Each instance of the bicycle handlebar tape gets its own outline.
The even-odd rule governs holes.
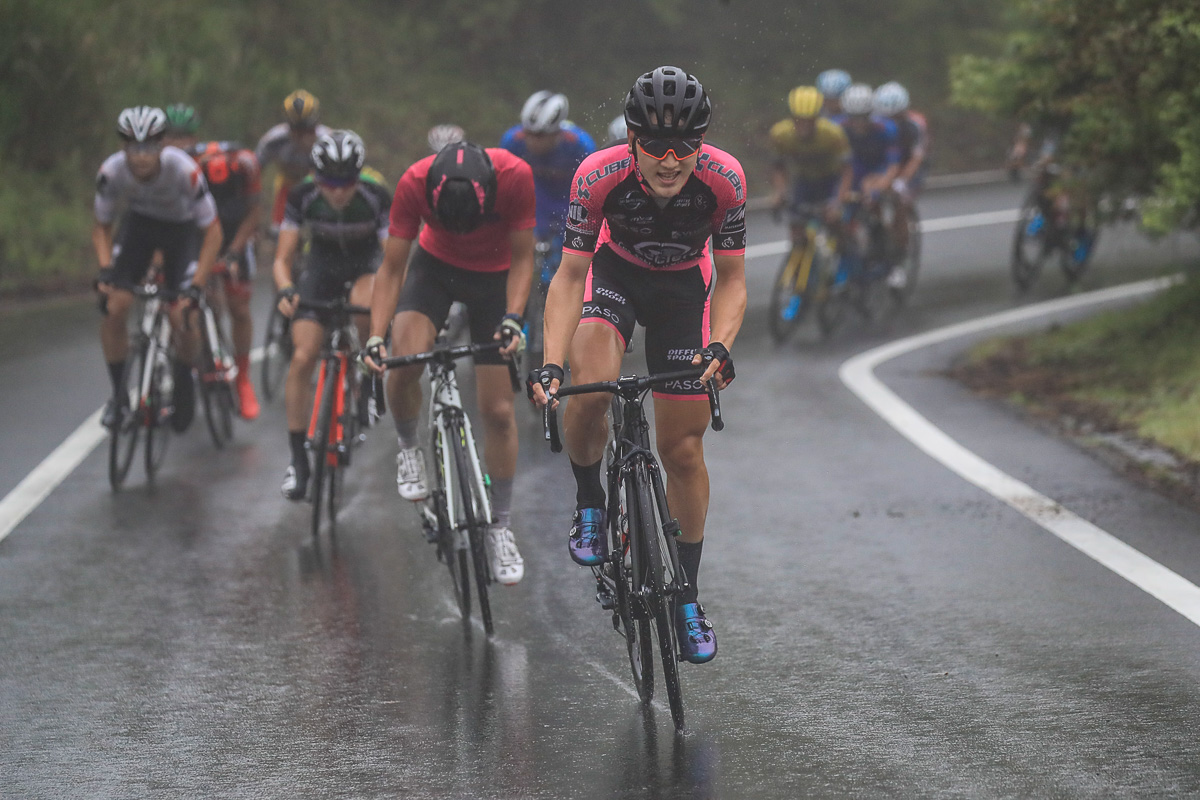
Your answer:
[[[559,433],[557,418],[557,413],[549,403],[543,408],[545,435],[547,440],[549,441],[552,452],[559,453],[562,451],[562,445]]]

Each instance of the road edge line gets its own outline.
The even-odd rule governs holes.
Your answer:
[[[893,341],[852,357],[839,366],[839,378],[848,389],[906,439],[955,474],[1013,508],[1040,527],[1171,608],[1196,625],[1200,625],[1200,587],[976,455],[921,415],[874,375],[874,370],[884,363],[920,349],[964,336],[1056,313],[1157,292],[1183,280],[1180,276],[1146,280],[1035,304],[974,319]]]

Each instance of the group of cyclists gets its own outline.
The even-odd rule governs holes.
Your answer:
[[[846,71],[832,68],[819,74],[814,85],[797,86],[787,97],[790,116],[772,126],[768,135],[776,157],[772,173],[773,207],[790,212],[793,239],[803,237],[808,216],[815,207],[823,210],[823,224],[835,230],[862,205],[877,203],[886,195],[895,200],[896,213],[891,224],[891,262],[887,282],[894,289],[903,291],[909,280],[904,260],[897,255],[906,251],[910,217],[928,170],[929,137],[925,116],[910,108],[908,91],[898,82],[887,82],[874,89],[866,83],[855,83]]]
[[[677,67],[662,66],[636,79],[602,149],[568,118],[567,97],[547,90],[532,94],[498,148],[472,143],[457,125],[441,125],[429,132],[431,154],[409,166],[393,189],[365,165],[366,147],[356,132],[320,125],[318,99],[302,89],[289,94],[283,105],[286,121],[268,131],[254,152],[233,142],[200,141],[198,115],[189,105],[129,107],[117,117],[122,148],[104,162],[97,179],[93,241],[99,268],[96,286],[103,299],[102,350],[115,388],[102,422],[116,428],[128,410],[121,390],[133,293],[156,262],[166,288],[180,297],[173,309],[177,356],[173,426],[183,430],[194,412],[193,377],[197,349],[184,319],[218,265],[227,270],[241,413],[251,419],[260,413],[248,367],[251,334],[248,304],[263,169],[278,167],[271,213],[277,240],[272,268],[278,311],[291,319],[293,354],[284,391],[290,455],[281,492],[292,501],[308,497],[310,465],[306,440],[312,376],[326,329],[320,306],[337,297],[371,309],[359,323],[363,372],[384,375],[384,358],[429,351],[455,304],[464,306],[472,343],[503,342],[503,347],[477,358],[476,382],[494,515],[486,540],[493,579],[513,585],[524,577],[524,563],[510,525],[518,443],[514,397],[505,360],[518,356],[526,342],[525,310],[532,291],[545,291],[544,359],[527,374],[527,393],[536,406],[557,405],[555,391],[568,377],[575,383],[616,379],[636,323],[645,327],[646,358],[652,373],[694,364],[700,376],[654,391],[656,441],[667,476],[668,502],[680,521],[679,554],[689,589],[677,601],[675,621],[681,656],[703,664],[717,654],[716,633],[698,599],[697,582],[710,493],[702,441],[708,422],[707,382],[722,388],[735,376],[731,351],[745,312],[746,179],[738,159],[704,142],[713,106],[698,78]],[[566,538],[571,559],[588,567],[604,560],[606,499],[600,471],[607,434],[607,400],[579,395],[566,407],[565,439],[577,487],[576,509]],[[397,490],[403,499],[422,502],[431,491],[419,434],[420,370],[397,368],[386,373],[386,393],[398,439]],[[536,241],[550,242],[546,288],[534,274]],[[127,209],[114,234],[118,206]]]

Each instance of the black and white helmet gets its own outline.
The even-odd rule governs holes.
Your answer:
[[[148,106],[136,106],[123,110],[119,115],[117,125],[117,132],[124,141],[140,143],[154,141],[161,138],[166,130],[167,120],[165,112],[160,108]]]
[[[351,130],[334,130],[317,137],[311,152],[311,161],[318,177],[339,180],[357,178],[365,160],[365,147],[360,137]]]
[[[569,105],[565,95],[543,90],[532,94],[525,103],[521,113],[521,122],[523,130],[529,133],[553,133],[558,131],[567,118]]]
[[[670,66],[663,66],[638,78],[626,98],[625,118],[628,128],[638,136],[669,138],[690,138],[702,136],[706,131],[711,120],[711,101],[700,82],[681,68]]]

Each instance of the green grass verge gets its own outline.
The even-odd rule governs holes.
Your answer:
[[[1150,440],[1193,462],[1200,462],[1200,278],[1195,277],[1134,307],[1100,314],[1091,318],[1034,335],[988,340],[970,351],[955,373],[972,387],[1008,398],[1036,411],[1068,415],[1088,422],[1098,429],[1119,430]]]

